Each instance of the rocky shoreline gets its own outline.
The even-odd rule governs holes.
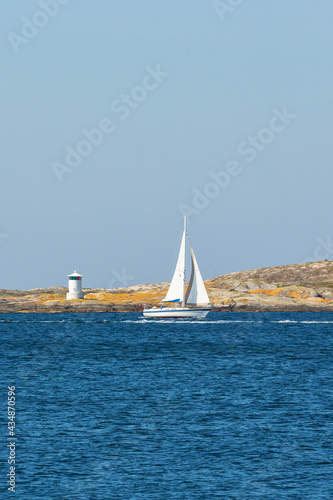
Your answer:
[[[213,306],[213,311],[266,311],[333,311],[333,262],[329,261],[316,262],[259,269],[252,271],[237,272],[218,277],[205,282],[209,296]],[[166,293],[169,283],[139,285],[126,288],[110,289],[83,289],[85,296],[83,300],[66,301],[67,287],[54,287],[24,291],[0,289],[0,313],[80,313],[103,312],[134,312],[139,311],[141,305],[152,306],[159,306]]]

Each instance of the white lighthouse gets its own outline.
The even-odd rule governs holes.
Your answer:
[[[82,275],[79,274],[75,271],[74,273],[68,276],[68,288],[69,290],[66,296],[67,300],[83,299],[84,295],[82,291]]]

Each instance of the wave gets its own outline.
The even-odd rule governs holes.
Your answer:
[[[333,324],[333,321],[325,320],[320,321],[312,320],[292,320],[288,319],[274,320],[227,320],[223,319],[217,320],[211,319],[190,319],[192,318],[176,319],[169,318],[161,319],[156,319],[152,318],[148,319],[144,318],[130,319],[123,319],[119,318],[115,319],[102,319],[104,320],[66,318],[67,319],[49,320],[37,320],[21,319],[17,320],[11,319],[0,319],[0,323],[27,323],[32,324],[49,323],[53,324],[60,323],[67,323],[80,324],[84,323],[95,324],[113,324],[117,323],[144,324],[212,324],[210,325],[223,324],[283,324]]]
[[[333,321],[307,321],[285,320],[278,320],[274,321],[269,321],[269,323],[296,324],[333,324]]]

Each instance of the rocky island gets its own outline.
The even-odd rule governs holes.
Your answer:
[[[236,272],[208,280],[205,283],[214,311],[333,311],[333,261],[320,261],[316,262],[266,268],[249,271]],[[24,291],[0,289],[0,313],[26,313],[131,312],[139,311],[142,304],[148,306],[159,306],[167,291],[169,283],[138,285],[125,288],[109,289],[83,289],[85,295],[83,300],[66,301],[67,287],[54,287]]]

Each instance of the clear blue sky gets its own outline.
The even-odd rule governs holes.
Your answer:
[[[84,275],[84,287],[113,287],[171,280],[182,232],[181,208],[185,205],[190,209],[189,232],[204,279],[235,271],[302,262],[316,253],[333,259],[333,249],[318,251],[318,238],[332,236],[333,80],[333,2],[257,0],[215,3],[209,0],[130,1],[28,0],[21,2],[3,2],[0,30],[1,83],[0,288],[23,289],[67,284],[67,275],[75,270]],[[104,131],[89,135],[98,126]]]

